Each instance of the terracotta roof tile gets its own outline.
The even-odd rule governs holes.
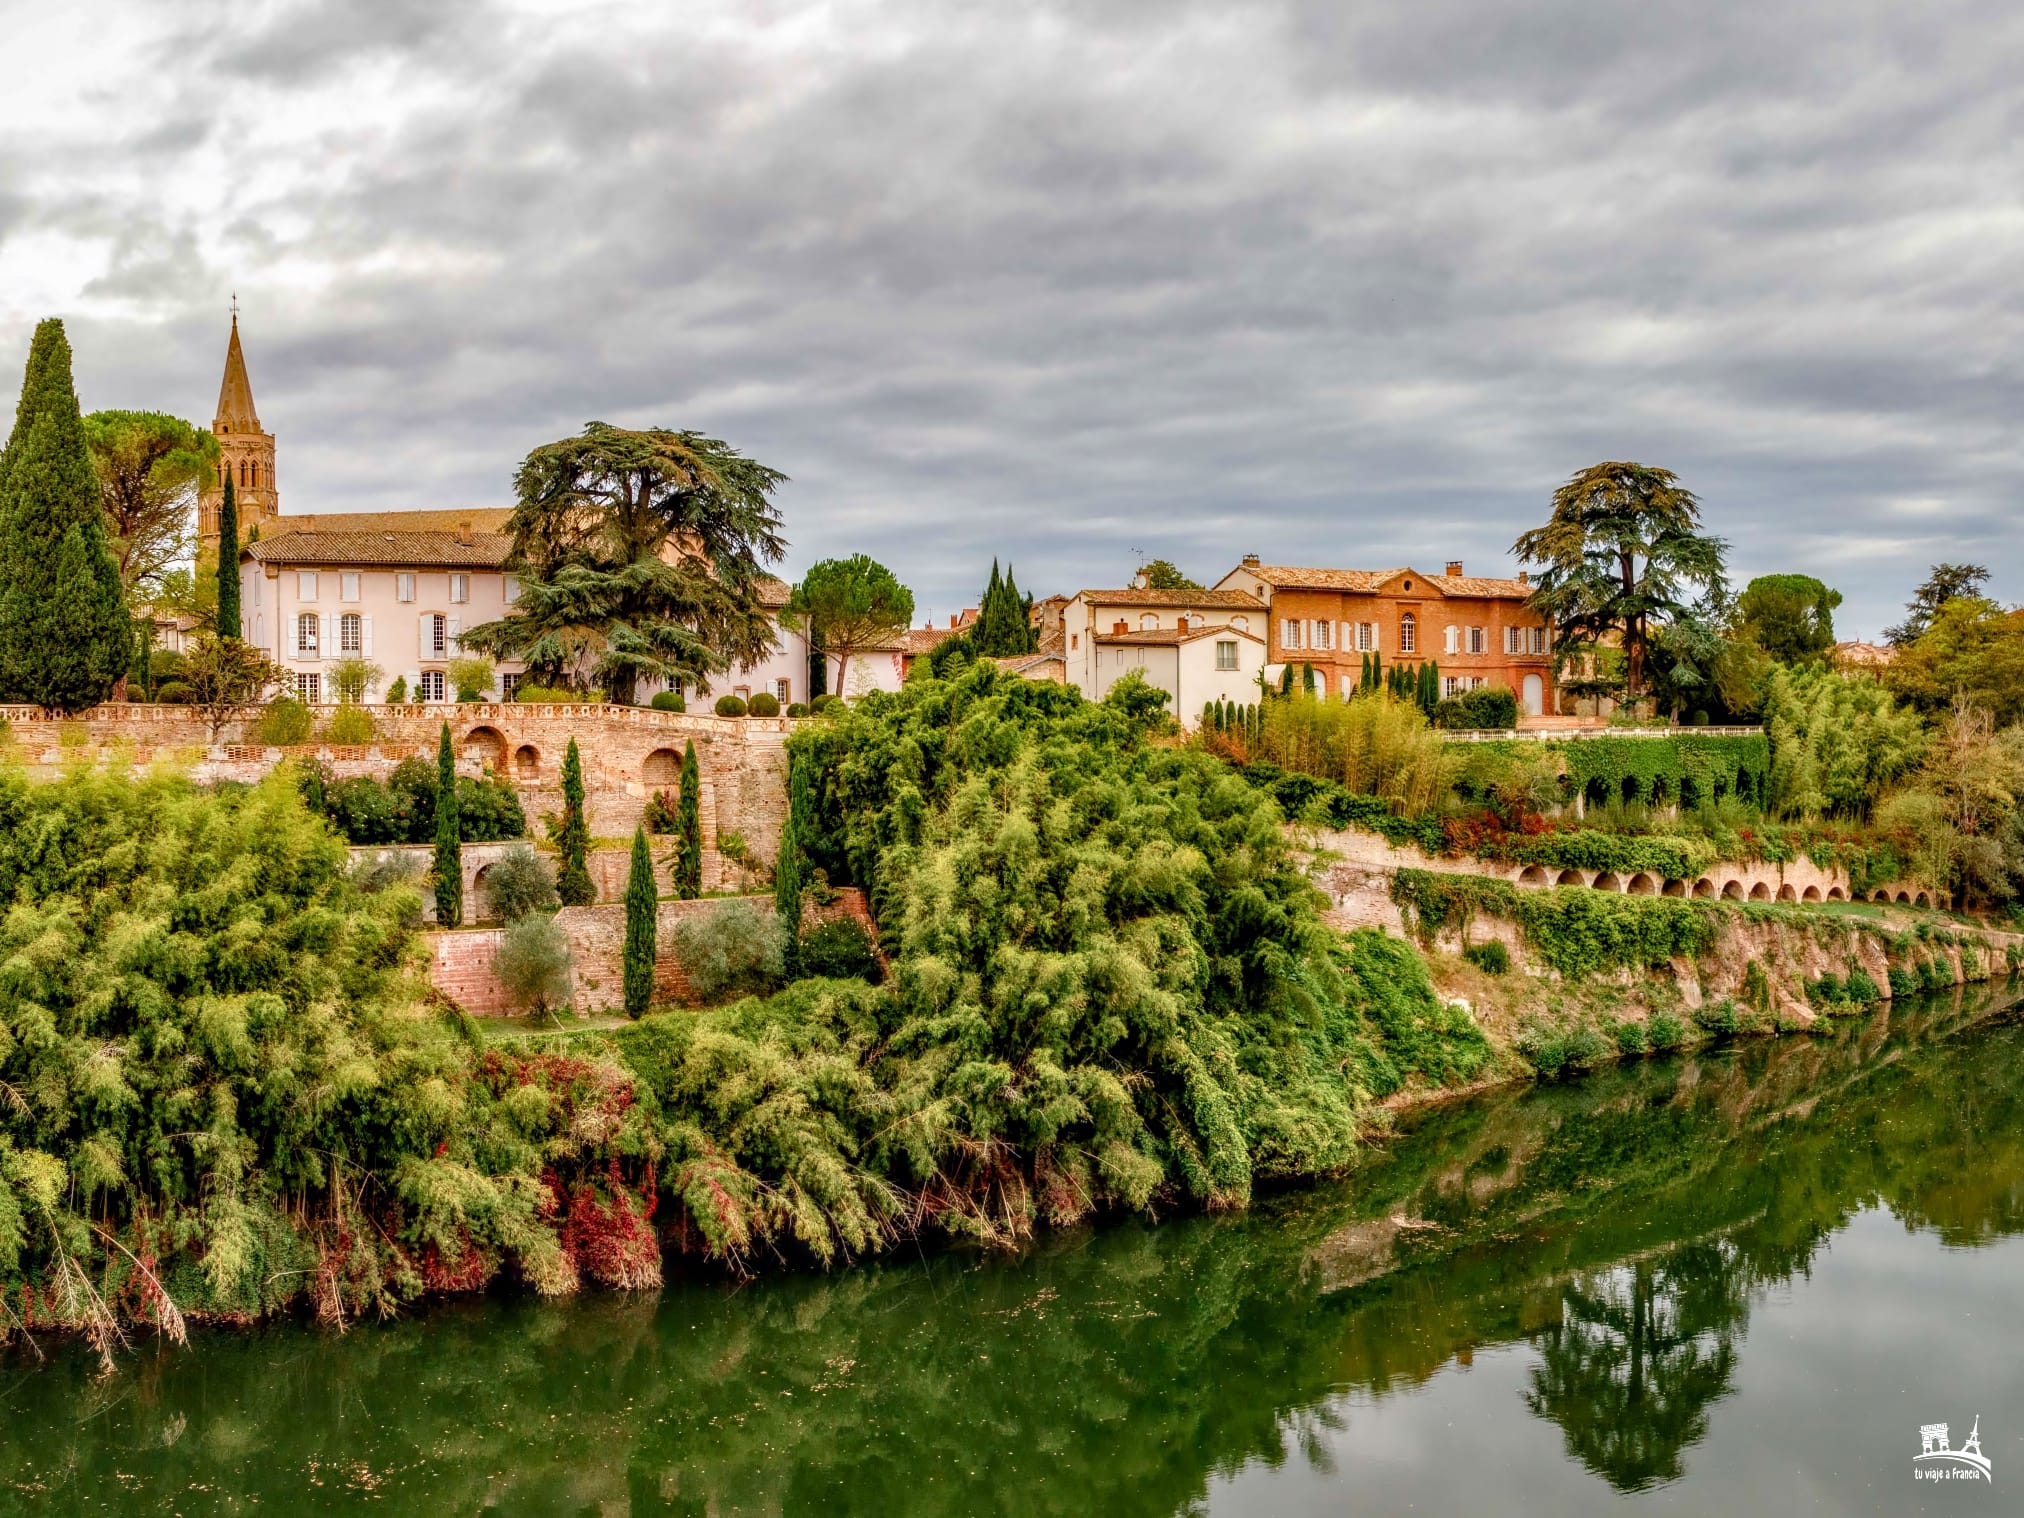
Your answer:
[[[335,533],[425,531],[456,531],[467,527],[475,533],[506,534],[512,513],[509,508],[467,508],[399,510],[378,512],[281,515],[260,524],[263,541],[291,532]]]
[[[1130,630],[1124,633],[1098,633],[1094,635],[1096,643],[1110,645],[1175,645],[1213,636],[1231,636],[1244,638],[1262,644],[1264,640],[1257,635],[1246,630],[1220,625],[1183,630],[1177,629],[1152,629]]]
[[[295,531],[254,541],[241,552],[262,564],[313,566],[323,565],[406,566],[503,569],[512,541],[501,533],[472,533],[467,543],[457,531]]]
[[[1382,570],[1336,569],[1311,567],[1243,565],[1243,571],[1278,589],[1318,589],[1373,593],[1397,577],[1410,574],[1450,596],[1515,599],[1527,599],[1536,588],[1515,579],[1421,573],[1406,565]]]
[[[1231,590],[1158,590],[1130,587],[1119,589],[1084,589],[1077,596],[1097,606],[1118,605],[1135,605],[1189,608],[1196,607],[1241,610],[1263,610],[1264,602],[1246,592]]]

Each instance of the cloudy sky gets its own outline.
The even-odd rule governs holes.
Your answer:
[[[279,437],[283,505],[291,511],[504,504],[516,460],[589,419],[704,429],[787,472],[788,571],[855,549],[887,560],[938,617],[974,598],[995,553],[1034,591],[1119,583],[1141,556],[1166,555],[1207,580],[1251,550],[1277,562],[1495,570],[1568,473],[1603,457],[1669,465],[1700,495],[1737,573],[1811,571],[1846,591],[1842,633],[1875,635],[1934,559],[1987,562],[2005,599],[2024,600],[2016,521],[2024,461],[2024,9],[1995,2],[1653,0],[961,3],[900,0],[584,5],[438,0],[0,4],[11,60],[0,102],[0,358],[11,375],[38,316],[67,317],[85,405],[159,408],[210,420],[234,289],[263,423]]]

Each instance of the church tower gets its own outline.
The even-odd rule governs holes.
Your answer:
[[[199,546],[216,550],[223,497],[223,472],[230,472],[233,479],[240,545],[250,539],[252,528],[278,516],[274,436],[262,430],[254,404],[239,335],[235,300],[222,384],[212,429],[221,447],[221,476],[217,486],[201,495],[199,502]]]

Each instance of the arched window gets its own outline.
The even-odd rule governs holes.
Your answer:
[[[250,483],[254,488],[258,488],[259,480],[259,466],[256,460],[249,464]]]
[[[1415,615],[1411,612],[1401,613],[1400,624],[1400,640],[1399,647],[1401,653],[1416,653],[1417,624]]]
[[[297,616],[297,648],[300,656],[308,658],[316,657],[318,653],[319,616],[316,612],[303,612]]]
[[[1140,619],[1140,630],[1152,630],[1158,628],[1158,616],[1154,613],[1143,613]]]
[[[1242,632],[1248,632],[1248,618],[1240,614],[1230,618],[1229,626],[1235,631]]]

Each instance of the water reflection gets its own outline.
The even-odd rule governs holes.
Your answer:
[[[103,1383],[72,1353],[40,1369],[14,1355],[0,1400],[0,1489],[197,1512],[223,1507],[222,1492],[292,1511],[333,1510],[668,1513],[1163,1514],[1195,1509],[1232,1472],[1328,1461],[1349,1394],[1379,1401],[1495,1346],[1529,1346],[1528,1383],[1505,1417],[1536,1461],[1568,1459],[1620,1492],[1689,1480],[1714,1407],[1736,1392],[1753,1302],[1801,1270],[1855,1212],[1877,1205],[1959,1247],[1990,1243],[2024,1227],[2024,1030],[2002,1016],[1961,1032],[1973,1009],[1943,1007],[1878,1019],[1829,1039],[1763,1044],[1610,1072],[1575,1086],[1495,1093],[1428,1114],[1342,1186],[1278,1197],[1248,1215],[1067,1235],[1018,1260],[948,1257],[755,1284],[675,1286],[656,1298],[593,1297],[561,1309],[497,1299],[333,1338],[303,1326],[202,1338],[194,1352],[147,1355]]]

